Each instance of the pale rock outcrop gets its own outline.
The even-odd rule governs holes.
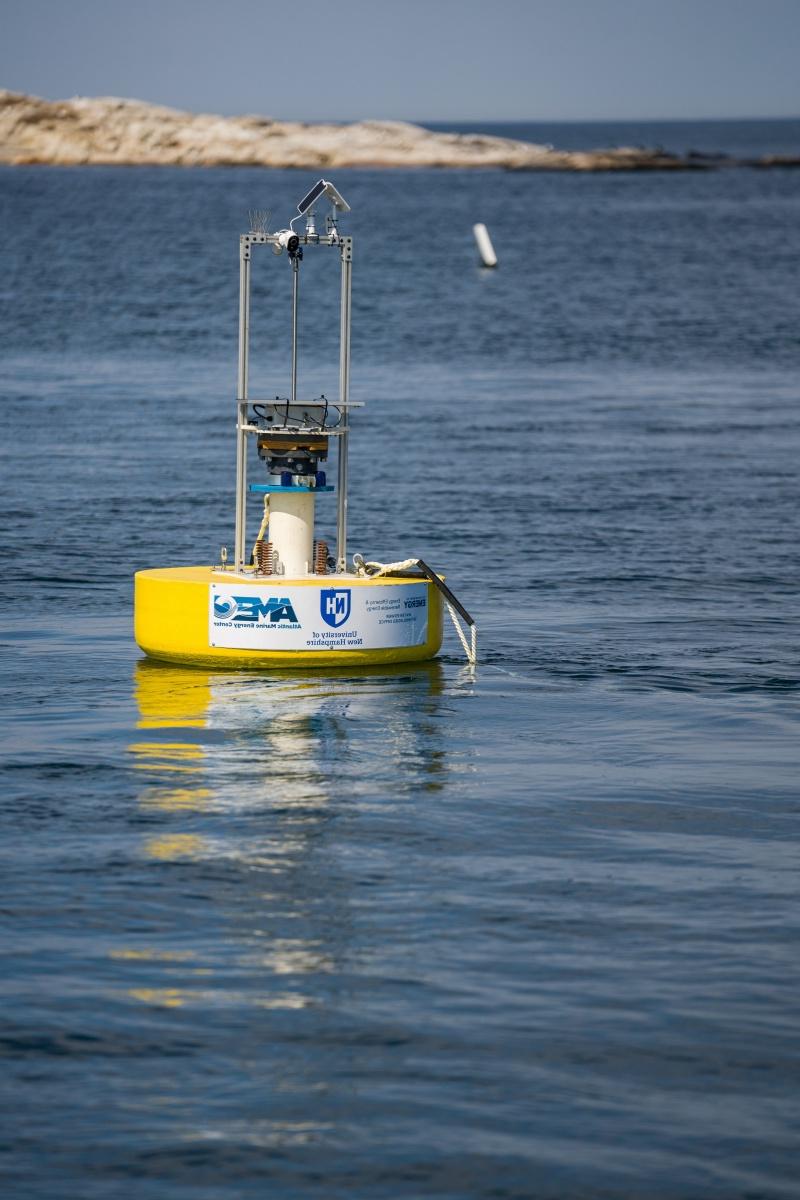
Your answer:
[[[602,170],[673,169],[711,165],[700,157],[682,158],[659,151],[637,148],[574,152],[556,151],[552,147],[491,136],[435,133],[406,122],[369,120],[351,124],[279,122],[258,116],[227,117],[190,113],[133,100],[113,98],[78,98],[54,102],[23,94],[0,90],[0,163],[17,164],[81,165],[86,164],[197,166],[241,165],[318,170],[345,167],[404,167],[503,168],[521,170]]]

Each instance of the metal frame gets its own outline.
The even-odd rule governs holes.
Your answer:
[[[254,245],[278,245],[278,235],[252,232],[240,236],[240,276],[237,410],[235,551],[234,571],[239,574],[245,570],[247,473],[247,436],[259,431],[248,422],[251,271],[251,253]],[[346,572],[347,542],[349,419],[349,399],[350,364],[352,236],[300,236],[300,246],[326,246],[339,248],[341,268],[340,321],[339,400],[337,407],[345,410],[345,426],[338,432],[338,492],[336,568],[339,573]],[[297,362],[297,322],[299,279],[299,259],[293,258],[291,403],[296,404]]]

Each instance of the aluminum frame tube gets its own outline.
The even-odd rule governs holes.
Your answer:
[[[351,260],[352,238],[344,239],[341,254],[340,355],[339,399],[346,404],[349,399],[351,309]],[[339,439],[338,458],[338,501],[337,524],[337,572],[346,572],[347,549],[348,473],[349,432],[344,432]],[[349,411],[345,409],[347,422],[349,426]]]
[[[238,353],[237,418],[235,551],[235,572],[240,573],[244,570],[246,524],[247,448],[247,436],[244,431],[247,419],[249,372],[250,292],[250,246],[242,240],[240,244],[239,348]]]
[[[295,406],[297,399],[297,362],[298,340],[298,304],[299,282],[299,258],[296,254],[292,261],[293,277],[292,302],[292,345],[291,368],[291,404]]]

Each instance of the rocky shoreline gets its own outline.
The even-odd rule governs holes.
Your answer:
[[[366,121],[350,124],[331,124],[275,121],[259,116],[226,117],[190,113],[138,101],[113,98],[76,98],[55,102],[0,89],[0,164],[82,165],[249,166],[318,170],[347,167],[502,168],[512,170],[606,171],[707,169],[744,165],[767,167],[800,165],[800,157],[767,156],[745,162],[721,155],[692,152],[682,156],[640,147],[599,149],[591,151],[560,151],[549,146],[484,135],[435,133],[413,124],[397,121]]]

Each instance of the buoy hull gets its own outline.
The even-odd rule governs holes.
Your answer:
[[[439,591],[429,580],[400,577],[374,579],[339,575],[287,579],[282,576],[250,578],[199,566],[145,570],[135,573],[135,638],[141,650],[151,658],[187,665],[236,669],[305,668],[388,664],[429,660],[438,653],[442,640],[442,603]]]

